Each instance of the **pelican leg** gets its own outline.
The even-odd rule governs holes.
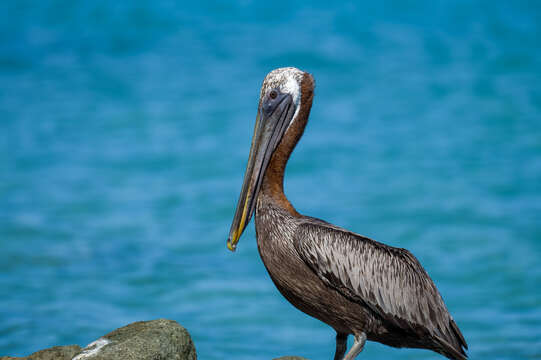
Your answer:
[[[336,339],[336,349],[335,353],[334,360],[342,360],[345,353],[347,349],[347,340],[348,334],[340,333],[337,332]]]
[[[346,355],[343,360],[353,360],[363,349],[364,345],[366,341],[366,335],[363,331],[360,335],[355,335],[354,338],[354,343]]]

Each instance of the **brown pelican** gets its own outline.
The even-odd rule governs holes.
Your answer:
[[[407,250],[388,246],[318,219],[299,214],[287,199],[283,191],[283,180],[286,164],[307,123],[311,108],[315,84],[311,74],[289,67],[274,70],[267,75],[262,84],[257,117],[245,177],[227,243],[228,248],[234,251],[241,235],[255,211],[255,221],[258,249],[267,270],[280,293],[298,309],[330,325],[336,332],[336,349],[334,359],[354,359],[362,350],[367,339],[395,347],[423,348],[435,351],[451,359],[466,359],[467,344],[457,325],[449,313],[435,285],[416,258]],[[354,334],[354,343],[346,355],[348,334]]]

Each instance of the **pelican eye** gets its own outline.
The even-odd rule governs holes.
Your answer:
[[[267,94],[265,98],[262,103],[262,110],[268,115],[270,115],[280,104],[287,95],[288,94],[281,93],[279,89],[271,89]]]

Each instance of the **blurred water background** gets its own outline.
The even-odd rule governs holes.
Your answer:
[[[334,331],[292,307],[275,289],[257,253],[253,225],[246,231],[235,254],[228,252],[225,243],[242,180],[255,119],[260,84],[267,72],[279,66],[296,66],[314,74],[317,84],[313,113],[304,136],[291,159],[286,176],[286,194],[301,213],[319,217],[385,243],[410,249],[432,276],[469,343],[471,359],[541,359],[541,22],[541,5],[526,1],[421,1],[345,2],[334,5],[327,1],[272,2],[240,1],[121,1],[9,0],[0,2],[0,355],[25,355],[49,346],[77,343],[83,346],[109,331],[134,321],[164,317],[177,320],[192,333],[200,359],[267,359],[292,353],[315,360],[331,358],[334,351]],[[397,350],[370,342],[361,357],[372,359],[439,359],[438,355],[424,350]]]

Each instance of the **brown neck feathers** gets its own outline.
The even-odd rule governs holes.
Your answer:
[[[283,184],[284,174],[287,162],[292,152],[303,133],[308,120],[309,114],[311,109],[315,84],[313,77],[309,74],[305,72],[301,84],[301,91],[300,108],[296,118],[287,130],[272,157],[264,177],[261,192],[270,197],[294,216],[300,216],[285,196],[283,189]]]

